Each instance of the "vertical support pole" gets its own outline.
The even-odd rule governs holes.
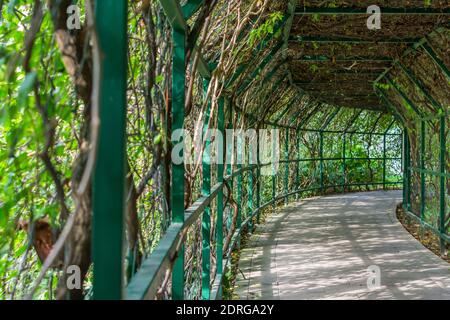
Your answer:
[[[244,173],[240,172],[237,177],[237,216],[236,225],[237,229],[241,227],[242,223],[242,194],[243,178],[243,174]],[[242,168],[243,156],[243,144],[242,133],[240,133],[237,137],[237,170],[241,170]],[[237,247],[240,248],[240,246],[241,238],[239,234],[237,242]]]
[[[297,192],[299,189],[300,183],[300,155],[301,157],[300,150],[300,137],[299,130],[296,130],[296,144],[297,152],[296,159],[297,157],[296,166],[296,181],[295,188]],[[299,192],[296,193],[296,199],[298,202],[299,196]]]
[[[185,102],[185,93],[186,47],[186,35],[184,31],[173,28],[172,33],[173,40],[172,95],[172,134],[174,135],[175,131],[183,129],[184,124]],[[184,177],[185,173],[184,160],[181,164],[177,164],[172,161],[171,190],[171,197],[172,219],[173,223],[184,223],[184,204],[185,182]],[[172,300],[182,300],[184,297],[184,245],[180,250],[179,254],[174,264],[172,276]],[[182,136],[172,136],[172,145],[181,143]],[[181,151],[179,156],[184,157]]]
[[[320,187],[322,194],[324,191],[324,164],[323,151],[324,145],[323,147],[324,141],[324,135],[323,131],[320,131],[320,145],[319,149],[320,165]]]
[[[423,120],[421,120],[420,141],[420,194],[420,198],[421,202],[420,207],[420,219],[422,223],[424,221],[425,207],[426,198],[425,197],[425,175],[424,171],[425,167],[425,140],[426,122]],[[423,231],[422,224],[421,225],[421,236]]]
[[[227,101],[227,105],[229,108],[229,116],[226,135],[225,136],[227,140],[226,141],[226,175],[230,177],[233,171],[232,164],[232,162],[235,143],[233,135],[228,133],[233,129],[233,120],[232,122],[233,108],[231,102],[228,98]],[[233,179],[230,179],[229,183],[230,185],[230,191],[232,191],[233,187]],[[230,140],[232,141],[227,141]]]
[[[410,143],[409,138],[408,131],[405,127],[405,193],[406,197],[405,200],[406,210],[410,210],[411,209],[410,202],[410,177],[411,173],[410,162]]]
[[[223,204],[223,186],[219,191],[217,197],[217,217],[216,228],[217,238],[216,240],[217,274],[223,274],[223,213],[224,209]],[[219,153],[217,156],[218,161],[217,168],[217,179],[219,184],[224,182],[224,152],[225,146],[223,138],[222,140],[222,145],[219,145]],[[222,136],[223,137],[225,136],[224,132],[225,127],[224,118],[224,98],[220,96],[218,103],[218,129]]]
[[[343,161],[342,176],[343,174],[342,192],[345,193],[346,187],[346,180],[347,182],[346,175],[346,150],[347,136],[346,131],[343,136],[343,151],[342,149],[343,156],[342,154]]]
[[[286,129],[285,144],[285,153],[284,157],[286,162],[285,161],[285,166],[284,185],[284,194],[286,195],[285,200],[285,205],[287,205],[289,201],[287,200],[289,200],[287,195],[289,191],[289,161],[289,142],[290,134],[289,129]]]
[[[402,162],[403,182],[403,205],[405,208],[406,204],[406,158],[406,149],[407,145],[406,140],[407,130],[406,125],[403,130],[402,137]]]
[[[386,132],[383,136],[383,175],[382,179],[383,185],[383,190],[386,190],[386,152],[387,154],[386,145]]]
[[[203,213],[202,220],[202,300],[209,300],[210,296],[210,280],[211,258],[210,238],[211,222],[211,208],[208,204]],[[202,170],[203,174],[202,189],[202,196],[209,196],[211,192],[211,152],[210,148],[211,142],[210,134],[208,134],[211,114],[211,101],[208,101],[204,119],[203,132],[204,150],[202,156]],[[204,80],[204,92],[206,97],[209,84],[209,80]]]
[[[233,106],[230,100],[226,98],[226,104],[228,111],[228,122],[225,136],[226,154],[226,176],[231,177],[233,170],[233,165],[234,153],[235,143],[234,136],[230,132],[233,128]],[[229,186],[229,190],[230,194],[229,196],[233,196],[234,192],[234,178],[230,178],[227,182]],[[228,215],[226,220],[227,228],[230,228],[232,221],[231,215]]]
[[[274,157],[273,155],[272,157],[272,195],[273,205],[273,209],[275,209],[276,205],[275,201],[276,195],[276,177],[277,171],[275,166],[276,166],[274,159]],[[271,137],[272,145],[272,156],[273,154],[274,156],[275,149],[276,151],[276,145],[275,136],[273,136]],[[274,133],[274,129],[272,129],[272,136]]]
[[[258,211],[257,214],[257,222],[259,225],[260,221],[260,217],[261,197],[261,171],[260,150],[260,135],[258,131],[257,132],[257,173],[256,180],[257,178],[256,191],[256,206]]]
[[[93,298],[97,300],[118,300],[123,298],[123,282],[124,278],[123,261],[123,242],[125,201],[126,147],[125,129],[126,125],[126,96],[127,74],[127,1],[121,0],[104,0],[96,3],[95,11],[99,41],[99,45],[103,54],[101,63],[100,112],[101,125],[99,130],[98,155],[94,173],[93,190]]]
[[[446,234],[445,226],[446,208],[446,195],[447,193],[445,180],[446,166],[446,155],[447,151],[446,146],[446,119],[445,114],[440,117],[440,223],[439,227],[440,235],[440,252],[442,256],[447,255],[446,248],[446,243],[442,235]]]
[[[253,194],[254,174],[254,169],[252,169],[248,171],[248,175],[247,194],[247,208],[248,216],[252,216],[254,208],[253,207]],[[252,166],[254,161],[251,148],[249,148],[248,153],[248,157],[249,161],[248,166]],[[253,218],[250,218],[249,225],[249,231],[252,232],[253,226]]]

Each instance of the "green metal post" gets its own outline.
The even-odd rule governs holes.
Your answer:
[[[286,129],[285,144],[285,153],[284,157],[286,161],[285,166],[284,185],[284,193],[287,195],[289,191],[289,161],[288,163],[289,157],[289,139],[290,135],[289,133],[289,129]],[[289,204],[288,203],[288,197],[286,196],[285,199],[285,205]]]
[[[320,135],[320,145],[319,149],[320,167],[320,185],[321,191],[323,194],[324,190],[324,162],[323,151],[324,145],[323,147],[324,141],[324,134],[321,130]]]
[[[237,228],[240,228],[242,224],[242,196],[243,178],[243,174],[242,172],[238,174],[237,179],[237,223],[236,221]],[[241,170],[242,168],[243,156],[243,143],[242,134],[239,134],[237,138],[237,170]],[[238,238],[237,245],[239,249],[240,246],[240,235]]]
[[[425,139],[426,123],[422,119],[421,123],[420,138],[420,167],[421,171],[420,176],[420,184],[421,188],[420,193],[420,198],[421,202],[420,209],[420,219],[422,223],[424,221],[425,207],[426,198],[425,197],[425,174],[423,170],[425,169]]]
[[[446,210],[446,197],[447,193],[445,180],[446,166],[446,155],[447,151],[446,144],[446,118],[444,114],[440,118],[440,223],[439,227],[440,235],[440,252],[443,257],[447,254],[446,249],[446,242],[442,236],[446,234],[445,224]]]
[[[296,172],[296,182],[295,189],[298,190],[299,190],[300,182],[300,155],[301,157],[300,148],[300,144],[301,142],[300,137],[299,130],[296,130],[296,143],[297,153]],[[299,198],[299,193],[296,193],[296,200],[300,199]]]
[[[234,141],[226,141],[226,175],[229,176],[231,175],[233,171],[232,164],[232,160]],[[227,131],[233,129],[233,124],[232,120],[233,112],[234,111],[232,106],[230,100],[227,99],[227,105],[229,108],[229,116],[227,128]],[[230,185],[230,189],[233,189],[232,184],[233,186],[233,179],[230,179],[229,183]],[[225,137],[228,138],[228,134],[226,134]],[[231,136],[231,139],[233,139],[233,136]]]
[[[223,213],[224,209],[223,204],[223,188],[221,188],[218,193],[217,198],[217,220],[216,224],[217,240],[216,248],[217,270],[217,274],[223,274]],[[217,177],[218,183],[223,183],[224,179],[224,155],[223,151],[225,147],[225,143],[219,146],[219,154],[217,157],[218,161],[217,168]],[[224,102],[225,104],[224,98],[220,96],[218,103],[218,129],[224,138],[225,125]]]
[[[342,189],[344,193],[346,189],[346,181],[347,183],[346,174],[346,149],[347,137],[346,133],[344,133],[343,138],[343,151],[342,149],[343,155],[343,176],[343,182]]]
[[[411,196],[410,191],[410,177],[411,173],[410,160],[410,144],[408,132],[405,128],[405,162],[406,166],[405,170],[406,198],[406,206],[407,210],[411,210],[410,202]]]
[[[383,182],[383,189],[386,190],[386,151],[387,153],[386,146],[386,134],[384,134],[383,137],[383,178],[382,176]]]
[[[248,175],[247,196],[247,210],[248,216],[252,215],[253,213],[253,195],[254,175],[254,171],[253,169],[248,171]],[[249,161],[248,165],[252,165],[253,162],[252,153],[250,150],[248,156]],[[252,231],[253,227],[253,222],[254,221],[250,220],[249,227],[250,232]]]
[[[256,206],[258,211],[257,216],[257,222],[259,225],[260,221],[260,209],[259,209],[261,205],[261,194],[260,196],[261,190],[261,171],[260,150],[260,136],[258,131],[257,134],[257,173],[256,180],[257,178],[256,191]]]
[[[273,161],[273,156],[272,159],[272,199],[274,202],[273,204],[273,208],[274,210],[276,206],[275,202],[276,194],[276,175],[275,164]],[[275,137],[272,137],[272,152],[273,154],[276,148],[276,144]]]
[[[96,3],[95,10],[100,49],[102,53],[100,95],[100,113],[101,125],[99,131],[98,154],[94,173],[93,190],[93,298],[97,300],[118,300],[123,298],[123,282],[124,278],[123,261],[123,242],[125,202],[126,148],[125,128],[126,124],[127,53],[127,1],[121,0],[104,0]]]
[[[202,300],[209,300],[210,296],[211,246],[210,248],[211,217],[211,208],[208,204],[203,213],[202,222]],[[211,156],[210,151],[211,140],[208,133],[211,114],[211,101],[208,101],[207,110],[206,108],[203,130],[203,139],[205,148],[202,157],[202,166],[203,176],[202,195],[205,196],[209,196],[211,192]],[[204,92],[206,97],[209,84],[209,80],[204,80]]]
[[[185,102],[185,90],[186,44],[186,32],[173,27],[172,31],[173,41],[172,94],[172,133],[176,130],[183,129],[184,124]],[[184,199],[185,183],[184,179],[185,171],[184,163],[178,164],[172,162],[171,193],[172,223],[184,223]],[[172,299],[181,301],[184,297],[184,247],[182,247],[174,264],[172,276]],[[173,144],[182,142],[180,141],[172,141]]]

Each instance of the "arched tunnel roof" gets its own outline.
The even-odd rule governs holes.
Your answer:
[[[444,1],[433,1],[428,4],[423,1],[382,1],[378,3],[381,13],[381,29],[370,30],[367,25],[368,17],[367,8],[372,5],[372,1],[334,1],[332,5],[322,1],[301,1],[279,1],[273,4],[273,11],[282,13],[271,34],[255,45],[247,60],[243,59],[229,83],[230,92],[241,102],[248,102],[249,97],[257,97],[257,102],[243,111],[256,121],[298,127],[316,117],[315,113],[324,108],[325,115],[319,122],[326,121],[336,107],[363,109],[394,114],[399,122],[407,124],[418,115],[431,115],[449,105],[448,69],[450,65],[448,51],[449,16],[450,4]],[[410,97],[409,101],[404,99],[405,95]],[[257,23],[251,27],[258,27]]]

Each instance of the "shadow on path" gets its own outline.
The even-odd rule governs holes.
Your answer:
[[[239,267],[243,274],[238,274],[236,294],[242,299],[450,299],[450,265],[425,248],[405,230],[395,217],[395,205],[401,201],[401,191],[377,191],[320,197],[290,205],[271,217],[264,226],[260,227],[251,238],[247,247],[242,252]],[[368,290],[369,266],[378,266],[381,271],[381,286],[374,290]]]

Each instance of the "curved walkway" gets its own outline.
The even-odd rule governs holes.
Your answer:
[[[407,232],[395,217],[395,205],[401,201],[401,191],[379,191],[338,195],[315,198],[290,205],[276,213],[261,227],[252,236],[247,247],[242,251],[235,293],[242,299],[450,299],[450,265],[425,248]],[[368,268],[372,266],[379,267],[381,278],[380,287],[370,290],[367,285],[370,274]]]

